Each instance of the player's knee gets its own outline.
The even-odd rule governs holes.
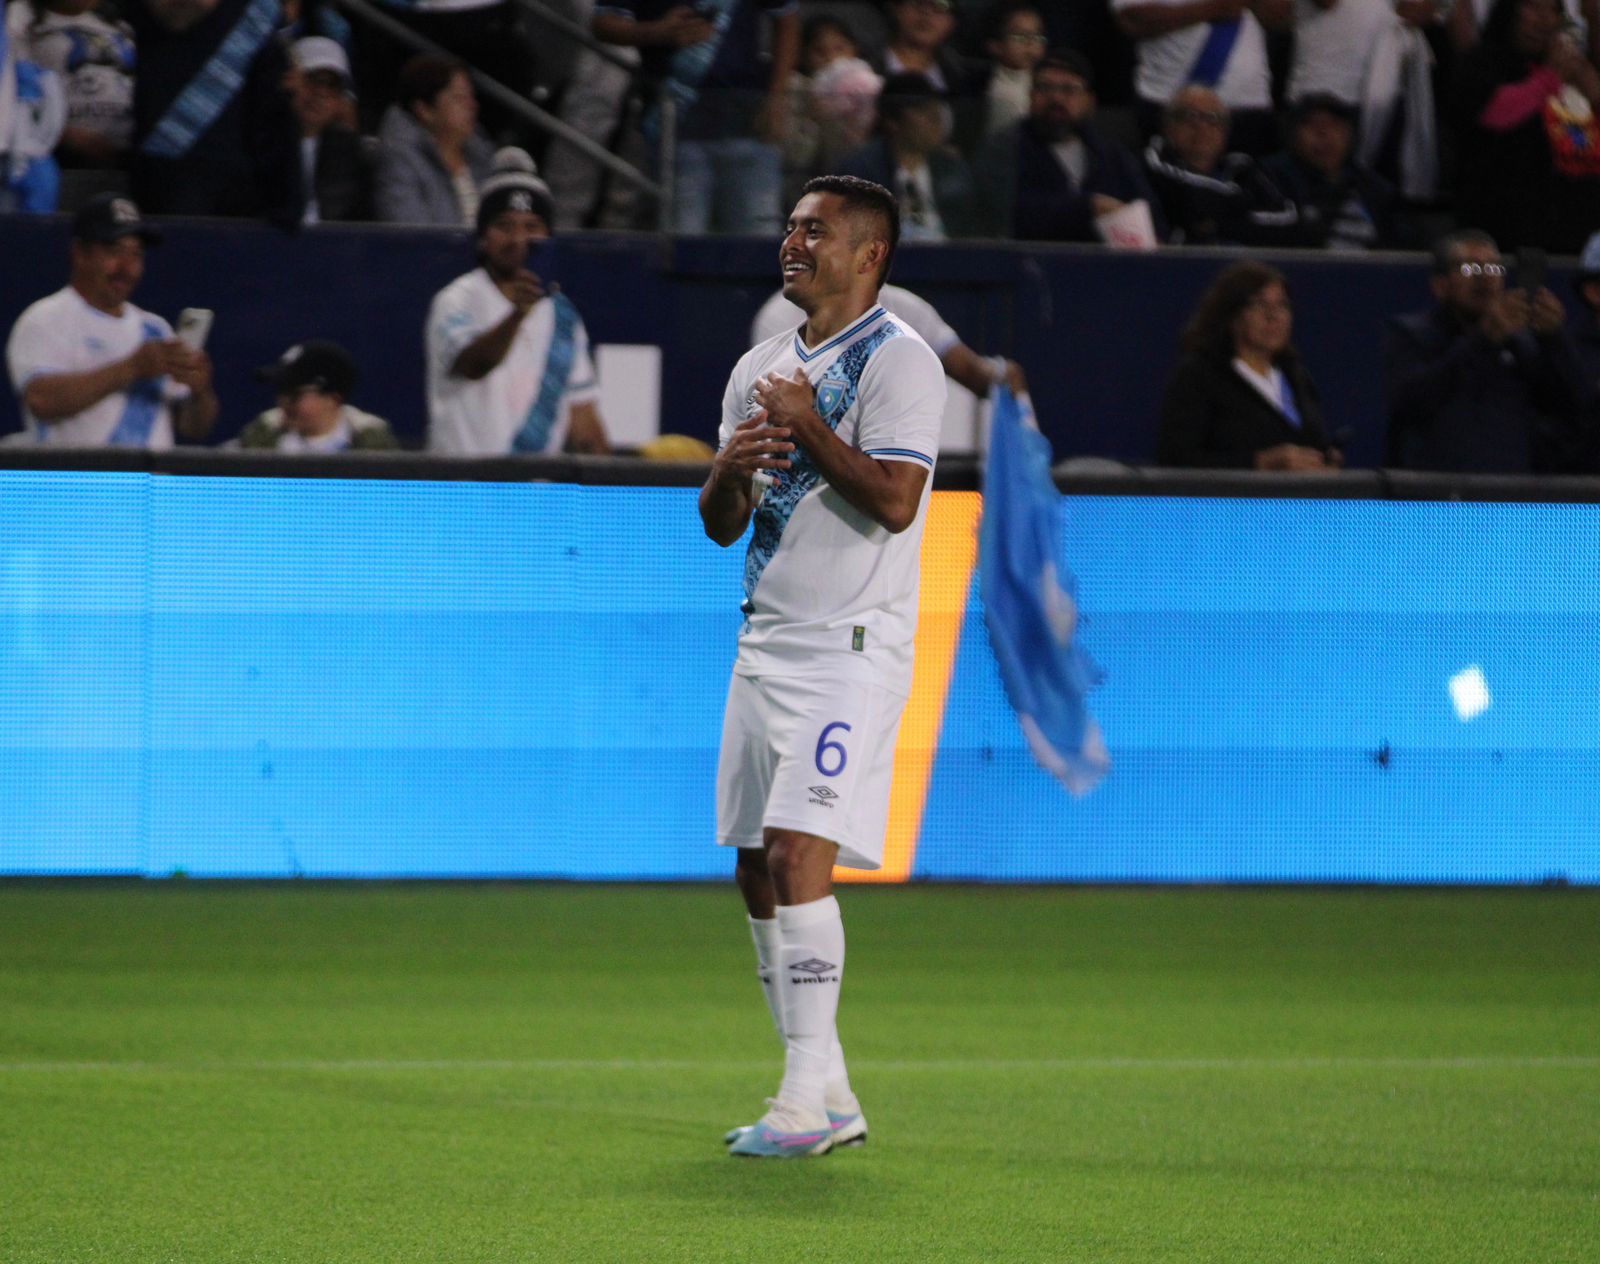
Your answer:
[[[819,838],[796,832],[781,830],[771,830],[768,835],[766,849],[766,863],[774,881],[781,885],[791,884],[797,879],[819,872],[830,872],[837,849],[836,845]]]

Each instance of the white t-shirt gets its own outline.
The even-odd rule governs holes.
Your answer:
[[[93,307],[70,285],[28,307],[14,324],[7,346],[7,366],[20,402],[27,385],[38,376],[92,371],[132,355],[146,340],[172,338],[172,328],[164,319],[126,302],[120,316],[112,316]],[[170,403],[188,397],[188,390],[166,377],[135,383],[130,389],[109,395],[79,414],[50,423],[42,423],[22,405],[24,420],[40,443],[65,446],[127,446],[166,450],[174,445]]]
[[[1352,104],[1361,104],[1371,52],[1380,34],[1398,21],[1392,0],[1338,0],[1332,8],[1324,9],[1311,0],[1296,0],[1293,61],[1286,95],[1292,102],[1311,94],[1330,94]]]
[[[556,453],[564,449],[572,405],[598,399],[598,388],[586,328],[567,297],[555,293],[539,301],[525,317],[503,361],[477,382],[449,373],[460,351],[509,315],[513,306],[482,268],[455,279],[434,297],[426,325],[427,374],[430,416],[428,446],[431,451],[461,455],[504,455],[514,451]]]
[[[1163,105],[1192,78],[1191,72],[1210,34],[1210,24],[1201,23],[1138,42],[1135,84],[1138,95],[1146,101]],[[1271,83],[1264,31],[1252,12],[1246,11],[1242,17],[1240,30],[1225,69],[1215,89],[1222,102],[1233,109],[1266,109],[1271,107]],[[1111,0],[1112,11],[1150,4],[1180,4],[1187,0]]]
[[[92,11],[72,16],[17,2],[7,6],[6,23],[17,58],[31,61],[61,76],[67,104],[67,126],[92,132],[123,148],[129,145],[133,136],[134,32],[126,23],[112,23]]]
[[[885,285],[880,289],[879,304],[915,332],[941,359],[960,342],[959,336],[942,318],[932,304],[910,291],[893,285]],[[780,289],[769,298],[754,318],[750,336],[752,346],[797,329],[807,320],[805,312],[784,297]]]
[[[735,670],[746,675],[822,676],[867,680],[901,695],[909,693],[918,602],[921,539],[932,482],[929,478],[913,525],[896,535],[851,506],[798,451],[794,467],[777,473],[760,494],[745,569],[745,615]],[[734,368],[725,393],[719,447],[727,443],[737,426],[760,411],[752,396],[756,379],[775,373],[789,376],[802,367],[817,392],[817,409],[842,441],[880,460],[935,465],[946,393],[943,367],[925,342],[881,307],[875,307],[839,335],[814,349],[804,347],[796,330],[761,343],[745,354]]]

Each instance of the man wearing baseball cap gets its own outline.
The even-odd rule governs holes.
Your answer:
[[[146,248],[160,241],[159,231],[143,220],[135,203],[121,195],[103,194],[86,201],[73,220],[68,286],[28,307],[14,324],[7,347],[7,365],[29,429],[41,443],[72,446],[124,446],[156,449],[172,447],[175,433],[188,440],[204,439],[214,424],[219,406],[212,385],[212,365],[205,352],[178,341],[166,319],[136,307],[130,300],[144,272]]]
[[[475,237],[480,267],[448,284],[432,301],[426,327],[430,451],[482,457],[514,453],[609,452],[609,446],[597,406],[598,390],[587,333],[575,306],[559,290],[548,291],[526,264],[530,246],[549,237],[553,203],[548,187],[535,173],[532,160],[520,150],[507,149],[495,155],[496,171],[482,186]]]
[[[299,128],[301,223],[307,225],[328,221],[362,221],[373,219],[375,165],[371,143],[359,134],[355,108],[356,94],[347,54],[335,40],[324,36],[310,36],[297,40],[290,49],[290,67],[284,82]]]
[[[398,444],[386,420],[353,407],[348,401],[359,376],[354,358],[340,345],[332,341],[310,340],[290,346],[275,362],[257,370],[256,377],[272,385],[278,405],[260,414],[240,433],[238,447],[315,454],[360,450],[394,450]]]

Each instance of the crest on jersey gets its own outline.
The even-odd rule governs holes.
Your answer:
[[[838,406],[848,388],[848,382],[843,378],[828,376],[822,380],[817,389],[817,412],[825,419],[829,418]]]

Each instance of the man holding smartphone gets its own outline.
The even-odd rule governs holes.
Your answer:
[[[130,298],[143,276],[146,246],[160,241],[159,231],[142,219],[138,207],[125,196],[105,194],[86,201],[73,220],[68,286],[26,308],[13,327],[7,347],[7,365],[29,430],[40,443],[68,446],[121,446],[154,449],[171,448],[175,434],[193,442],[208,435],[217,418],[218,402],[212,384],[212,365],[205,352],[178,339],[167,321],[134,305]]]
[[[1566,328],[1563,304],[1543,283],[1542,258],[1526,252],[1515,275],[1510,275],[1492,236],[1470,228],[1450,234],[1435,244],[1432,289],[1438,304],[1432,310],[1392,318],[1387,349],[1390,464],[1396,468],[1471,473],[1566,473],[1579,435],[1582,386],[1576,351]]]

